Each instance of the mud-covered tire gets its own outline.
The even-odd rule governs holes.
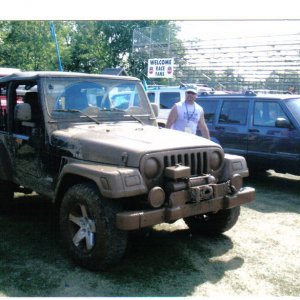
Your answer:
[[[115,225],[116,213],[122,210],[116,199],[108,199],[101,197],[95,185],[88,183],[78,184],[70,188],[66,193],[62,201],[60,211],[60,228],[63,242],[70,255],[76,263],[90,270],[104,270],[119,262],[124,254],[127,244],[127,232],[117,229]]]
[[[240,213],[240,206],[229,209],[221,210],[216,213],[210,213],[184,218],[185,222],[192,231],[203,234],[212,235],[220,234],[232,228],[236,223],[239,217]]]
[[[0,181],[0,212],[5,212],[9,211],[13,208],[13,204],[14,192],[13,185],[9,182],[1,180]]]

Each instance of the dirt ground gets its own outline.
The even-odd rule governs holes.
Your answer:
[[[300,177],[270,173],[253,176],[246,180],[246,185],[255,187],[257,195],[255,202],[242,207],[240,218],[234,228],[224,234],[214,238],[191,234],[182,220],[172,224],[163,224],[153,228],[142,235],[132,235],[124,260],[114,269],[101,273],[94,273],[75,266],[70,260],[62,247],[56,222],[50,207],[39,202],[32,196],[21,198],[21,204],[14,214],[0,216],[0,225],[2,229],[0,244],[0,253],[2,262],[0,266],[0,296],[74,296],[94,296],[128,297],[141,296],[162,297],[211,296],[215,297],[232,296],[300,296],[300,254]]]

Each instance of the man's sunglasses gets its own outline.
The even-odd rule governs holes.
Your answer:
[[[187,92],[187,94],[192,95],[196,95],[196,93],[192,92],[188,91],[190,92]]]

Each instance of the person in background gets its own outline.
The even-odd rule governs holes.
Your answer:
[[[166,128],[169,128],[189,133],[196,134],[198,127],[201,132],[201,135],[206,138],[210,139],[209,131],[205,121],[203,108],[195,102],[197,94],[196,88],[187,88],[185,96],[185,101],[177,102],[172,108],[168,117]]]
[[[290,86],[288,90],[288,94],[296,94],[296,87],[294,86]]]

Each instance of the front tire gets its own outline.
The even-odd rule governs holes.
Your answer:
[[[90,270],[102,270],[107,268],[114,264],[118,263],[124,254],[127,243],[127,232],[116,229],[115,222],[116,213],[122,210],[115,199],[111,200],[101,197],[95,185],[90,183],[73,185],[66,193],[62,201],[60,212],[60,228],[63,241],[70,255],[76,263]]]
[[[216,213],[210,213],[184,218],[185,222],[192,231],[203,234],[213,235],[220,234],[232,228],[236,223],[239,217],[240,213],[240,206],[229,209],[221,210]]]

